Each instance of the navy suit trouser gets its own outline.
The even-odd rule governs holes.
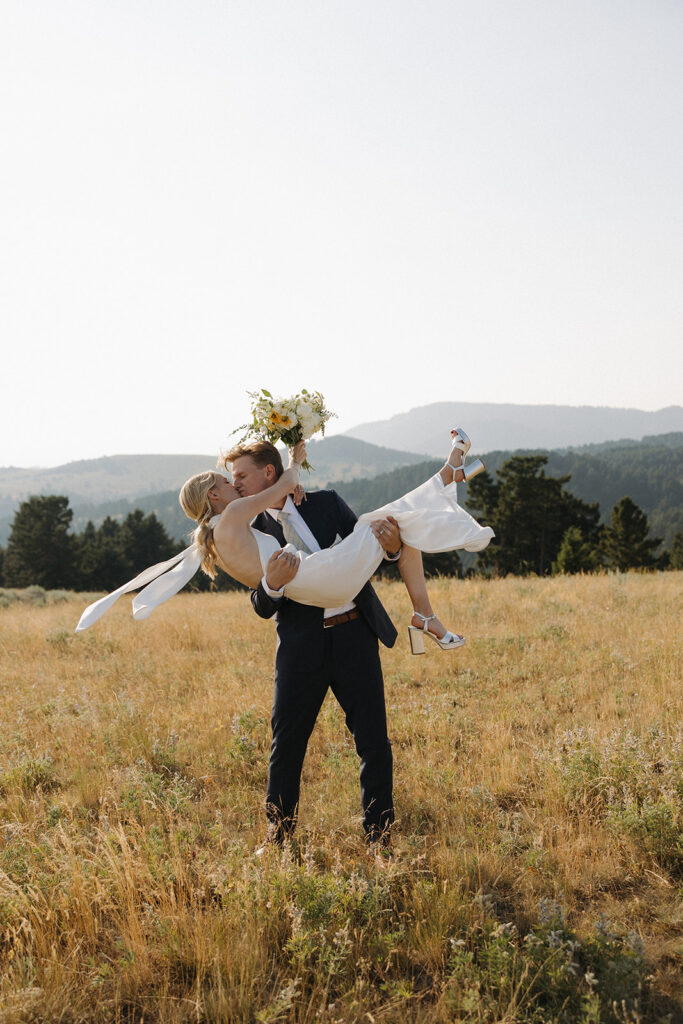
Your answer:
[[[392,794],[392,752],[387,730],[383,680],[377,639],[362,617],[324,630],[320,655],[312,660],[303,652],[300,660],[292,657],[287,645],[280,645],[277,656],[272,725],[273,736],[270,757],[266,810],[277,839],[281,840],[295,829],[298,809],[301,773],[308,742],[329,687],[342,708],[360,760],[360,781],[364,831],[369,839],[378,839],[387,834],[394,817]]]

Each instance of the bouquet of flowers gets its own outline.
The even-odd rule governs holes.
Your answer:
[[[241,426],[236,430],[244,430],[242,441],[252,438],[267,440],[274,444],[281,440],[289,449],[302,440],[307,440],[319,431],[324,435],[326,423],[336,415],[325,408],[325,399],[320,392],[309,392],[304,389],[290,398],[274,398],[269,391],[262,389],[258,392],[248,392],[252,402],[251,410],[253,422]],[[312,467],[306,459],[301,467],[309,471]]]

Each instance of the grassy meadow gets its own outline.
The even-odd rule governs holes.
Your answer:
[[[431,644],[424,657],[411,657],[407,642],[408,600],[398,583],[379,584],[380,595],[401,631],[396,648],[383,652],[389,727],[394,750],[397,823],[392,856],[368,852],[361,840],[357,758],[339,708],[329,694],[308,751],[296,848],[253,857],[265,831],[264,805],[275,628],[254,615],[245,594],[184,594],[135,625],[127,598],[87,633],[72,633],[86,599],[62,594],[0,592],[0,1024],[19,1022],[235,1022],[355,1023],[681,1021],[683,740],[680,641],[682,575],[673,573],[432,582],[434,604],[445,622],[468,636],[466,648],[444,654]]]

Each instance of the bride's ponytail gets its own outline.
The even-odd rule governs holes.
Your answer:
[[[193,538],[201,556],[201,568],[211,579],[215,578],[217,574],[216,567],[217,553],[213,541],[213,532],[209,524],[210,515],[207,518],[198,525],[193,534]]]
[[[209,522],[214,513],[207,494],[216,485],[216,474],[210,470],[190,478],[183,486],[179,495],[179,502],[186,515],[198,523],[193,535],[194,542],[198,549],[201,556],[201,568],[212,580],[217,575],[216,568],[217,554],[213,541],[213,532]]]

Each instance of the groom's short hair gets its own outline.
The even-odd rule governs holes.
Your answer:
[[[246,456],[250,456],[259,468],[263,468],[268,465],[273,465],[278,480],[284,470],[281,455],[277,448],[270,442],[263,440],[239,444],[222,454],[221,462],[225,468],[237,459]]]

